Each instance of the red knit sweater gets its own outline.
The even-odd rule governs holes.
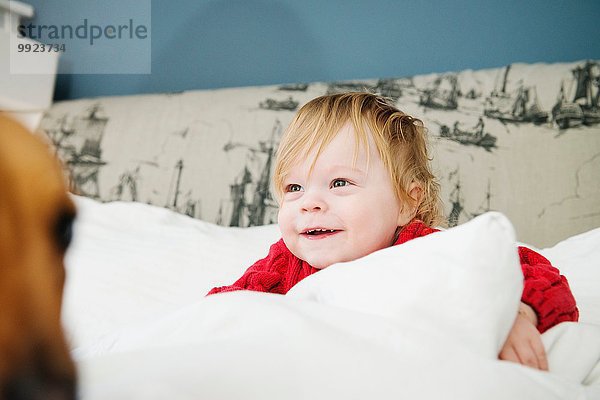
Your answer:
[[[571,292],[566,278],[559,273],[558,269],[554,268],[548,260],[539,254],[525,247],[519,247],[518,251],[524,278],[524,289],[521,301],[531,306],[537,314],[538,320],[538,330],[542,333],[560,322],[567,321],[577,321],[579,315],[575,300]],[[240,290],[248,290],[284,294],[288,292],[293,286],[303,279],[319,270],[293,255],[281,239],[272,245],[268,255],[255,263],[232,285],[213,288],[207,295],[218,293]],[[438,231],[429,227],[420,221],[413,221],[402,229],[394,245],[402,244],[412,239],[433,233]]]

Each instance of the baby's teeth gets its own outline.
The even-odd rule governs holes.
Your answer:
[[[336,231],[332,229],[313,229],[315,230],[310,230],[306,232],[308,233],[323,232],[327,232],[332,233]]]

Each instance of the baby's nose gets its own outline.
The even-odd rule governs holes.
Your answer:
[[[321,210],[321,206],[314,204],[316,205],[310,205],[303,207],[303,210],[309,212],[313,211],[317,211]]]
[[[312,192],[313,193],[306,192],[304,196],[303,201],[301,207],[303,212],[309,212],[324,211],[327,207],[326,203],[322,196],[316,193]]]

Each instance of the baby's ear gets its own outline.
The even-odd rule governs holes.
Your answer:
[[[409,203],[403,203],[398,222],[399,226],[403,226],[410,222],[416,215],[418,209],[423,199],[423,190],[421,184],[417,182],[413,181],[409,186],[408,194],[411,199]]]
[[[422,185],[418,182],[412,182],[410,186],[409,187],[409,195],[413,201],[414,202],[413,207],[414,208],[413,213],[413,218],[416,213],[419,206],[423,200],[423,190]]]

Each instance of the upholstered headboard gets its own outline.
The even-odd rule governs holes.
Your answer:
[[[400,109],[424,121],[429,133],[435,171],[442,185],[442,195],[451,226],[463,222],[487,210],[503,211],[515,225],[520,240],[539,246],[547,246],[574,234],[600,225],[600,112],[598,107],[600,63],[595,60],[559,64],[515,64],[502,68],[390,79],[253,87],[133,96],[93,98],[55,103],[42,122],[42,128],[54,143],[70,174],[73,191],[104,201],[131,200],[164,206],[194,217],[224,225],[247,226],[275,223],[277,207],[268,189],[274,156],[280,136],[300,105],[317,96],[340,91],[369,90],[393,98]]]

